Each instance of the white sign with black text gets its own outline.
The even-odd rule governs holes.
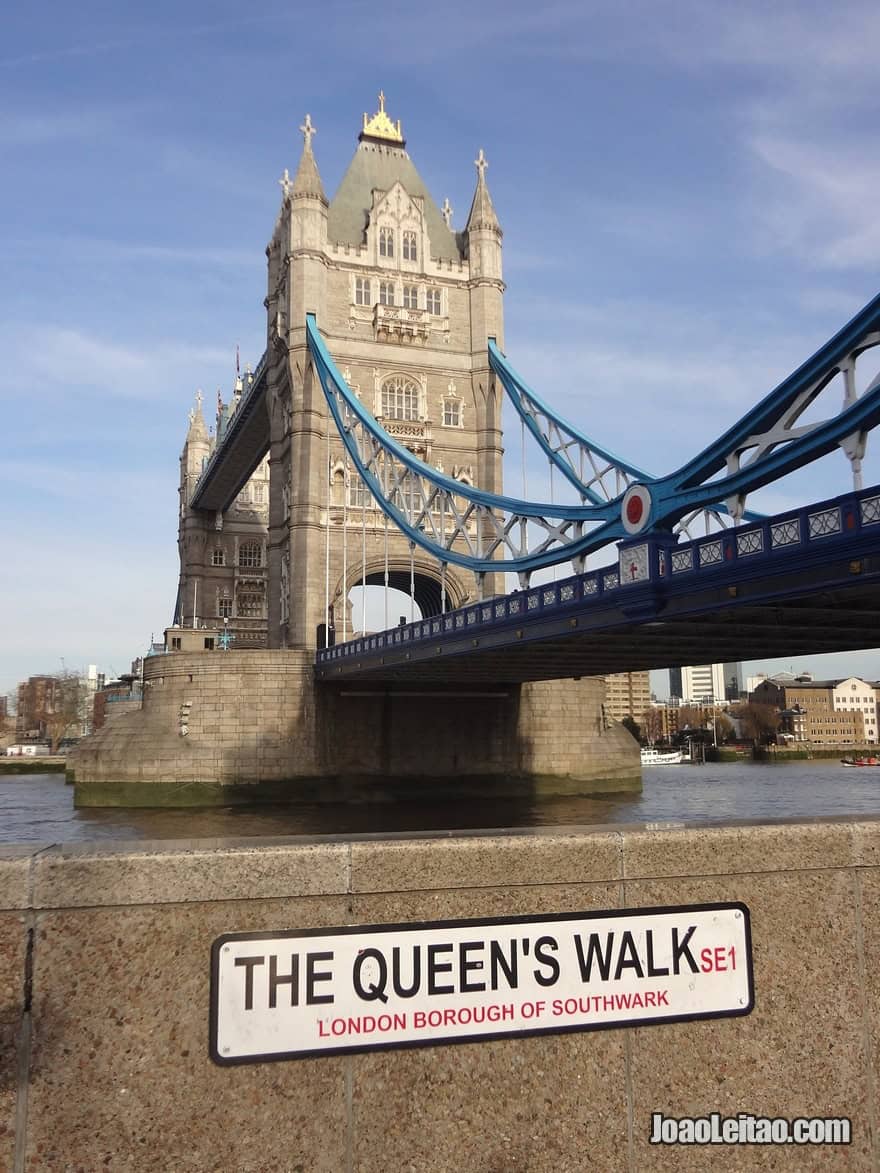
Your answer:
[[[336,1054],[405,1046],[429,1045],[748,1014],[754,1005],[749,913],[745,904],[727,904],[396,925],[361,926],[255,934],[227,934],[215,940],[212,951],[210,1049],[213,1061],[224,1064]]]

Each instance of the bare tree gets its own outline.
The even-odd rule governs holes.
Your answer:
[[[679,707],[678,716],[678,723],[679,731],[688,727],[692,729],[702,729],[705,724],[705,713],[703,709],[698,706],[690,705],[683,705]]]
[[[663,735],[663,718],[660,709],[652,706],[645,710],[641,717],[641,726],[646,740],[651,744],[661,739]]]
[[[773,705],[754,702],[747,702],[731,710],[734,717],[740,722],[744,735],[756,741],[762,741],[771,735],[775,735],[780,726],[781,717],[778,709]]]
[[[83,716],[83,708],[86,697],[86,685],[82,677],[72,672],[66,671],[56,679],[55,686],[47,700],[44,722],[46,734],[50,742],[51,753],[57,752],[60,743],[66,736],[80,733]]]

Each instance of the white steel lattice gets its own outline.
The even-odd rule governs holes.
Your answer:
[[[737,550],[739,557],[762,552],[764,547],[763,534],[762,530],[752,530],[748,531],[740,531],[737,535]]]
[[[820,537],[840,533],[841,529],[840,513],[839,509],[832,509],[809,515],[809,538]]]
[[[800,539],[800,530],[799,523],[796,519],[772,525],[771,528],[771,548],[778,548],[799,543]]]

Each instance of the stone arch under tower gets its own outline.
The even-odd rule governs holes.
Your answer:
[[[416,559],[411,570],[410,562],[397,556],[389,559],[388,574],[388,587],[412,598],[425,618],[442,614],[444,583],[439,570],[422,559]],[[364,587],[385,587],[385,563],[375,559],[367,562],[366,571],[361,567],[350,568],[346,583],[339,581],[334,596],[335,626],[340,627],[341,605],[350,605],[348,599],[353,588]],[[450,568],[445,574],[445,610],[452,610],[465,604],[471,596],[464,575]],[[397,615],[389,615],[389,626],[396,626]],[[411,579],[415,590],[410,592]]]

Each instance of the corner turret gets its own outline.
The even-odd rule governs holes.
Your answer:
[[[328,201],[325,194],[315,158],[313,153],[311,140],[316,131],[311,122],[310,115],[306,114],[304,124],[299,128],[304,135],[304,145],[297,171],[289,190],[294,199],[303,198],[316,198],[326,206]],[[289,193],[285,191],[285,196]]]
[[[503,346],[503,321],[502,296],[505,288],[502,278],[502,231],[486,184],[485,173],[488,163],[481,147],[475,164],[478,174],[477,184],[466,226],[470,275],[472,348],[475,353],[485,349],[487,338],[494,337],[499,346]]]
[[[502,483],[501,402],[495,391],[495,377],[489,365],[487,341],[493,337],[500,347],[504,347],[503,326],[502,231],[486,184],[485,173],[488,165],[482,147],[475,162],[478,175],[476,188],[466,226],[468,246],[470,318],[472,365],[475,395],[480,406],[478,413],[479,486],[490,491],[500,492]]]
[[[188,415],[189,425],[181,459],[182,463],[185,467],[186,475],[197,479],[201,472],[204,461],[210,453],[211,442],[202,411],[203,396],[200,389],[196,391],[195,402],[195,407],[190,409]]]
[[[478,172],[477,185],[467,223],[467,232],[485,229],[492,231],[500,241],[502,233],[485,178],[485,171],[489,165],[481,148],[474,164]]]
[[[269,343],[277,342],[284,347],[293,344],[292,334],[297,331],[304,341],[305,314],[300,312],[294,322],[291,305],[292,286],[302,288],[305,311],[314,313],[323,321],[326,280],[326,265],[323,259],[327,249],[328,203],[312,148],[312,139],[316,131],[308,114],[300,128],[305,141],[295,177],[291,180],[287,169],[279,181],[283,194],[281,211],[268,250],[268,290],[266,305],[269,312]]]

